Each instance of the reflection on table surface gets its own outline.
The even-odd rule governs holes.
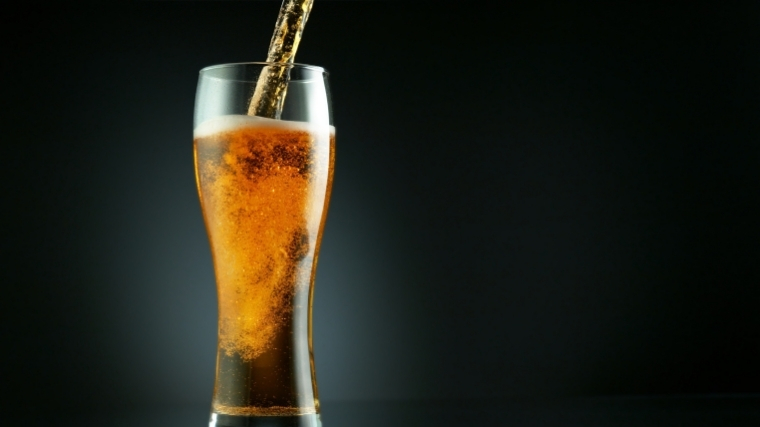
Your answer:
[[[710,395],[706,396],[677,396],[603,397],[548,399],[519,399],[480,401],[359,401],[335,402],[327,401],[322,403],[322,422],[324,427],[412,427],[433,426],[438,427],[459,426],[582,426],[586,427],[627,426],[760,426],[760,395]],[[15,424],[29,426],[39,425],[133,427],[203,427],[207,425],[208,405],[191,406],[140,408],[115,410],[95,416],[58,417],[56,421],[29,416]]]

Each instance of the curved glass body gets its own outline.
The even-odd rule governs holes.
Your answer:
[[[293,64],[242,63],[209,67],[201,70],[196,96],[194,134],[194,154],[197,185],[212,253],[217,287],[219,324],[216,373],[210,426],[319,426],[319,406],[311,341],[311,305],[318,254],[332,182],[335,142],[326,72],[322,68]],[[280,116],[277,120],[246,115],[256,82],[264,67],[287,67],[289,80]]]

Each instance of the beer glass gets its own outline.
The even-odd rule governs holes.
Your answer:
[[[194,155],[197,186],[213,259],[218,299],[218,347],[210,426],[286,426],[310,427],[321,426],[311,338],[311,313],[314,277],[333,175],[334,133],[326,71],[319,67],[297,64],[239,63],[213,66],[201,70],[197,88],[194,121]],[[275,119],[246,115],[258,79],[266,67],[284,67],[288,82],[280,112]]]

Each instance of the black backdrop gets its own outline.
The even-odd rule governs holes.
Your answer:
[[[536,3],[529,7],[496,3],[317,2],[296,59],[330,70],[338,141],[336,178],[317,279],[314,321],[317,370],[322,400],[472,398],[509,396],[760,392],[760,248],[759,7],[739,4],[718,7],[600,6]],[[275,2],[226,3],[145,3],[105,7],[32,5],[3,13],[2,126],[6,136],[0,158],[2,213],[0,393],[3,411],[209,402],[213,375],[216,307],[211,261],[194,186],[191,146],[193,101],[198,69],[211,64],[263,59],[279,5]]]

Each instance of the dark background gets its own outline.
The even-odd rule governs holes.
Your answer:
[[[760,145],[760,71],[757,3],[678,7],[630,4],[610,6],[567,4],[339,2],[317,0],[296,60],[330,70],[338,143],[334,191],[321,254],[314,308],[314,341],[322,401],[501,398],[525,396],[641,395],[760,392]],[[198,70],[213,63],[263,60],[280,3],[128,3],[116,6],[33,5],[2,13],[2,115],[0,304],[0,407],[4,412],[209,404],[214,370],[216,306],[211,259],[195,190],[191,145],[194,94]]]

